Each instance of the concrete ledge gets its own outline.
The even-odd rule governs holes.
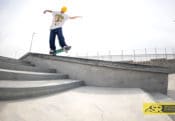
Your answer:
[[[0,81],[0,100],[5,100],[20,99],[27,98],[36,97],[44,95],[47,95],[51,94],[56,93],[70,89],[78,87],[83,85],[83,83],[82,81],[72,80],[57,80],[49,81],[51,80],[45,81],[26,81],[22,82],[20,81],[16,81],[12,80],[14,81]]]
[[[28,54],[22,57],[21,60],[28,61],[29,61],[33,63],[39,67],[55,68],[58,72],[68,74],[71,79],[82,80],[84,81],[87,86],[98,86],[105,87],[126,88],[140,88],[150,92],[158,92],[166,94],[167,93],[168,77],[168,73],[167,68],[163,68],[156,66],[151,66],[136,64],[132,64],[117,62],[113,62],[97,60],[84,59],[80,58],[67,57],[55,56],[46,55],[42,54],[28,53]]]
[[[52,56],[44,54],[31,53],[27,53],[27,54],[21,57],[20,60],[25,60],[26,62],[26,58],[29,56],[40,58],[47,59],[55,61],[61,61],[73,63],[83,64],[95,66],[100,66],[101,68],[101,66],[105,67],[121,69],[132,70],[138,71],[142,71],[146,72],[144,71],[159,73],[168,73],[168,68],[159,66],[154,66],[138,64],[132,64],[124,62],[113,62],[109,61],[95,60],[91,59],[77,58],[73,57],[57,56]]]

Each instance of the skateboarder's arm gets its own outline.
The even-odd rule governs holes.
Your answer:
[[[44,10],[43,13],[45,14],[47,12],[52,13],[54,11],[50,10]]]
[[[81,18],[81,16],[73,16],[71,17],[68,18],[71,19]]]

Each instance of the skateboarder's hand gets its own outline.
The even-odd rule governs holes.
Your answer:
[[[44,15],[47,11],[48,12],[52,13],[52,10],[44,10],[43,13]]]
[[[48,11],[46,10],[44,10],[43,13],[44,14]]]
[[[82,18],[82,16],[71,16],[73,17],[68,17],[71,19]]]

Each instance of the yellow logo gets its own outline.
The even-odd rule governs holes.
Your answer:
[[[175,116],[175,103],[144,103],[143,106],[143,110],[144,114],[174,114]]]
[[[60,14],[56,14],[55,17],[55,25],[59,24],[60,23],[64,20],[64,16],[63,16]]]

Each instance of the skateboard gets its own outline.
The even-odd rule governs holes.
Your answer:
[[[63,49],[63,48],[56,50],[54,54],[56,54],[54,55],[58,54],[62,52],[66,52],[67,53],[71,48],[71,46],[66,47],[68,48]]]

